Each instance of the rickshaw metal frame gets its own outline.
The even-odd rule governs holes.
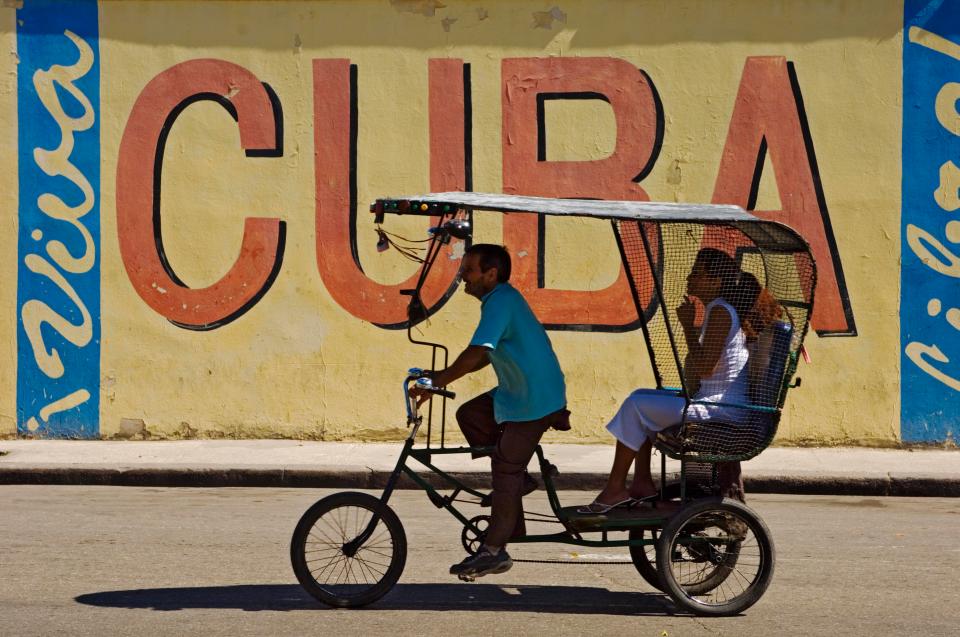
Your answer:
[[[377,199],[370,207],[378,224],[383,222],[386,214],[425,216],[438,216],[438,225],[430,230],[433,234],[415,289],[401,291],[411,296],[410,306],[423,308],[420,292],[433,264],[449,237],[443,231],[444,222],[464,212],[472,218],[475,210],[484,210],[511,213],[599,218],[611,221],[623,267],[628,268],[625,248],[617,225],[618,221],[654,221],[660,223],[698,223],[704,225],[723,225],[732,222],[753,222],[775,225],[791,233],[799,244],[806,245],[805,241],[788,226],[755,217],[737,206],[709,204],[674,204],[639,202],[613,202],[594,200],[560,200],[536,197],[452,192]],[[467,528],[480,532],[453,504],[456,495],[462,492],[480,498],[483,494],[466,486],[459,480],[431,463],[430,457],[435,454],[489,453],[490,449],[464,446],[450,448],[445,446],[446,397],[442,395],[440,448],[432,447],[433,400],[428,403],[426,447],[415,450],[415,437],[420,424],[411,413],[408,396],[408,425],[413,427],[380,500],[386,504],[402,473],[427,493],[428,497],[436,506],[446,509]],[[634,528],[656,528],[669,519],[670,514],[611,522],[599,521],[595,528],[574,530],[560,503],[553,480],[556,469],[544,456],[542,446],[537,445],[536,452],[552,513],[565,528],[564,532],[549,534],[534,534],[512,539],[510,543],[555,542],[594,547],[623,547],[653,545],[655,540],[609,540],[606,533]],[[646,312],[632,276],[627,277],[658,389],[664,388],[663,380],[651,342]],[[666,457],[680,460],[680,505],[687,503],[686,456],[658,443],[661,456],[660,484],[663,501],[667,477]],[[674,364],[682,370],[680,356],[659,276],[654,276],[655,299],[667,327]],[[444,496],[406,463],[410,456],[454,488],[454,496]],[[432,347],[431,369],[435,369],[438,351],[442,351],[444,367],[448,365],[448,349],[441,344],[414,338],[412,330],[419,321],[411,312],[406,333],[410,342]],[[655,268],[657,263],[646,232],[641,227],[639,232],[649,267]],[[692,400],[682,373],[680,392],[689,405]],[[581,533],[602,532],[603,540],[583,540]],[[712,482],[716,482],[716,463],[728,458],[707,458],[712,465]],[[646,215],[632,214],[626,210],[634,206],[650,210]],[[751,406],[756,411],[778,412],[778,408]],[[785,384],[789,382],[793,368],[785,374]],[[581,212],[566,212],[572,206]],[[788,364],[795,369],[796,359]],[[776,434],[773,426],[769,440]]]
[[[665,387],[648,325],[654,304],[662,314],[672,355],[680,377],[679,393],[690,407],[691,399],[660,279],[662,276],[642,222],[732,225],[743,223],[758,223],[776,226],[794,241],[794,250],[806,250],[812,279],[800,332],[795,335],[801,344],[808,330],[816,280],[815,266],[805,240],[784,224],[759,219],[736,206],[671,204],[557,199],[455,192],[380,199],[370,206],[377,224],[382,223],[387,213],[438,216],[415,288],[400,292],[409,296],[407,334],[409,342],[431,347],[431,369],[448,366],[449,350],[442,344],[414,338],[413,327],[429,316],[419,294],[442,247],[455,235],[447,224],[463,211],[472,219],[473,210],[488,210],[509,213],[532,213],[608,219],[612,225],[650,359],[658,389]],[[667,500],[666,457],[680,458],[679,509],[645,509],[629,515],[578,514],[575,507],[562,507],[554,480],[559,471],[545,456],[541,444],[535,450],[552,515],[534,513],[536,522],[553,518],[565,528],[557,533],[530,534],[509,540],[511,544],[548,542],[589,547],[657,547],[657,569],[671,568],[672,557],[668,548],[691,547],[705,543],[716,548],[740,543],[738,532],[725,527],[721,534],[705,538],[692,531],[681,537],[682,525],[702,511],[727,511],[740,509],[766,551],[760,555],[771,562],[762,568],[758,588],[749,599],[735,598],[737,608],[723,606],[712,611],[689,600],[672,574],[661,576],[674,600],[697,613],[723,615],[751,606],[763,594],[772,573],[774,555],[769,532],[755,513],[737,503],[727,504],[727,500],[692,505],[688,516],[681,515],[689,503],[686,485],[687,454],[682,441],[678,450],[657,444],[662,453],[659,504]],[[474,521],[483,516],[468,518],[455,505],[461,492],[478,499],[469,504],[481,504],[484,494],[432,463],[434,455],[489,454],[493,447],[445,446],[446,400],[454,393],[427,385],[427,389],[440,397],[440,446],[433,446],[434,400],[428,400],[426,446],[415,449],[417,435],[425,421],[415,398],[409,396],[410,385],[425,377],[423,370],[411,369],[403,383],[409,433],[379,499],[362,494],[341,494],[353,498],[367,498],[376,504],[364,529],[340,548],[346,557],[352,557],[373,534],[383,515],[386,526],[400,523],[387,505],[402,476],[424,491],[435,506],[445,509],[478,539],[484,531]],[[291,555],[299,581],[318,599],[335,606],[359,606],[381,597],[400,575],[397,571],[384,590],[373,589],[357,602],[314,590],[312,576],[305,573],[301,541],[312,524],[310,515],[320,515],[324,501],[338,496],[332,496],[316,503],[300,520],[291,545]],[[618,222],[635,220],[655,289],[656,299],[645,309],[633,275]],[[785,366],[775,406],[757,408],[775,418],[766,438],[750,457],[760,452],[772,440],[789,383],[798,363],[794,352]],[[436,488],[408,463],[411,458],[442,480],[445,487],[454,489],[451,495],[440,495],[444,487]],[[632,531],[649,528],[650,536],[610,539],[609,533]],[[708,456],[693,459],[711,463],[712,483],[716,485],[718,460]],[[631,550],[631,558],[644,578],[653,583]],[[402,572],[407,540],[401,540],[403,555],[399,568]],[[600,533],[600,539],[585,539],[587,533]],[[757,247],[754,237],[740,230]],[[664,537],[654,537],[657,529]],[[676,534],[672,540],[667,535],[671,532]],[[470,237],[459,237],[468,243]]]
[[[422,423],[422,416],[413,411],[410,433],[406,439],[400,455],[380,499],[386,505],[402,474],[427,493],[431,502],[439,508],[444,508],[467,528],[478,534],[482,532],[474,523],[455,506],[456,496],[462,492],[479,499],[468,503],[476,505],[485,494],[464,484],[461,480],[433,464],[431,456],[436,455],[469,454],[490,454],[494,447],[426,447],[419,449],[414,448],[416,436]],[[511,543],[526,543],[551,542],[590,547],[624,547],[653,545],[655,540],[612,540],[607,537],[607,532],[628,531],[632,528],[659,528],[669,515],[650,515],[627,520],[608,521],[599,519],[595,528],[585,529],[575,529],[568,523],[570,516],[565,513],[559,499],[554,481],[558,469],[545,457],[542,446],[538,445],[535,451],[548,500],[553,515],[565,530],[557,533],[531,534],[511,539]],[[413,458],[431,472],[444,480],[453,491],[452,495],[444,496],[412,467],[408,463],[408,458]],[[581,533],[602,532],[603,540],[584,540]],[[536,521],[544,521],[546,514],[538,514]],[[371,519],[370,532],[376,521]],[[413,401],[407,396],[408,405]],[[407,382],[404,386],[406,394]]]

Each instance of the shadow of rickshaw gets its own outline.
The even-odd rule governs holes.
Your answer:
[[[477,584],[467,585],[452,583],[397,584],[392,591],[374,605],[368,607],[368,611],[444,611],[449,610],[611,615],[622,616],[653,616],[676,615],[677,611],[667,595],[657,592],[612,591],[602,587]],[[298,585],[268,584],[135,589],[96,592],[76,596],[75,601],[81,604],[100,607],[165,611],[177,611],[189,609],[229,609],[249,611],[285,611],[310,610],[335,611],[312,598]]]

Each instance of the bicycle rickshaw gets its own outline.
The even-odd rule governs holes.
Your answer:
[[[381,242],[398,245],[380,225],[387,215],[421,215],[435,218],[416,288],[402,292],[410,296],[408,340],[432,348],[431,369],[447,367],[448,351],[443,345],[415,339],[411,329],[428,316],[419,293],[443,247],[455,239],[469,243],[474,211],[598,218],[611,223],[658,388],[673,390],[692,404],[683,365],[688,348],[678,328],[677,305],[685,297],[686,279],[698,251],[704,247],[718,248],[734,258],[740,272],[749,273],[775,300],[777,313],[757,339],[766,344],[759,361],[751,361],[748,402],[736,406],[737,421],[710,420],[701,423],[687,418],[659,435],[655,445],[661,453],[660,498],[654,505],[629,509],[617,508],[603,514],[578,512],[578,506],[562,506],[554,483],[559,473],[540,447],[535,451],[551,512],[546,514],[527,513],[557,522],[562,530],[512,539],[511,544],[550,542],[586,547],[628,547],[633,564],[647,582],[670,595],[680,608],[701,615],[732,615],[752,606],[768,587],[774,570],[775,550],[769,530],[758,515],[738,500],[719,494],[717,463],[744,461],[759,454],[774,437],[812,311],[816,276],[815,264],[806,241],[786,225],[760,219],[735,206],[557,199],[458,192],[375,200],[371,206]],[[291,540],[291,559],[298,581],[317,600],[336,607],[359,607],[378,600],[394,586],[404,569],[407,547],[403,526],[388,502],[402,475],[424,490],[433,504],[448,511],[464,526],[460,537],[467,553],[480,549],[489,517],[465,515],[457,505],[483,505],[485,495],[433,464],[434,456],[490,450],[445,444],[447,401],[455,394],[432,384],[420,368],[409,371],[402,383],[410,432],[380,498],[360,492],[337,493],[319,500],[302,515]],[[429,401],[426,422],[408,391],[413,382],[442,398],[438,410]],[[410,464],[413,459],[443,486],[438,490]],[[708,467],[705,486],[690,478],[695,467]],[[679,475],[668,480],[666,458],[679,460]],[[428,428],[424,443],[417,440],[423,424]],[[439,420],[439,445],[435,439],[434,420]]]

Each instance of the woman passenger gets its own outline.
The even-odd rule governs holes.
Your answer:
[[[751,308],[756,296],[748,300],[739,288],[740,269],[727,253],[711,248],[704,248],[699,251],[687,280],[687,297],[675,310],[688,350],[683,371],[686,388],[693,398],[689,406],[681,394],[671,390],[639,389],[629,395],[606,428],[617,438],[613,464],[606,486],[591,504],[577,510],[581,513],[604,513],[613,508],[655,499],[659,494],[652,478],[650,464],[652,444],[658,432],[684,421],[704,421],[714,418],[737,420],[737,408],[709,403],[747,404],[748,400],[747,362],[749,355],[740,317],[744,307]],[[695,326],[696,306],[692,297],[696,297],[705,306],[703,322],[699,329]],[[633,479],[628,489],[626,480],[631,464],[635,464]]]

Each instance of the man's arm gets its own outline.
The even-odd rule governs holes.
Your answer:
[[[452,383],[463,376],[481,369],[489,364],[488,348],[481,346],[471,345],[464,350],[448,368],[434,373],[431,378],[435,387],[443,387]]]
[[[489,364],[488,347],[471,345],[466,348],[455,360],[450,366],[443,370],[432,373],[431,377],[434,387],[445,387],[463,376],[481,369]],[[429,393],[414,386],[410,388],[410,395],[418,398],[418,404],[423,402],[429,398]]]

